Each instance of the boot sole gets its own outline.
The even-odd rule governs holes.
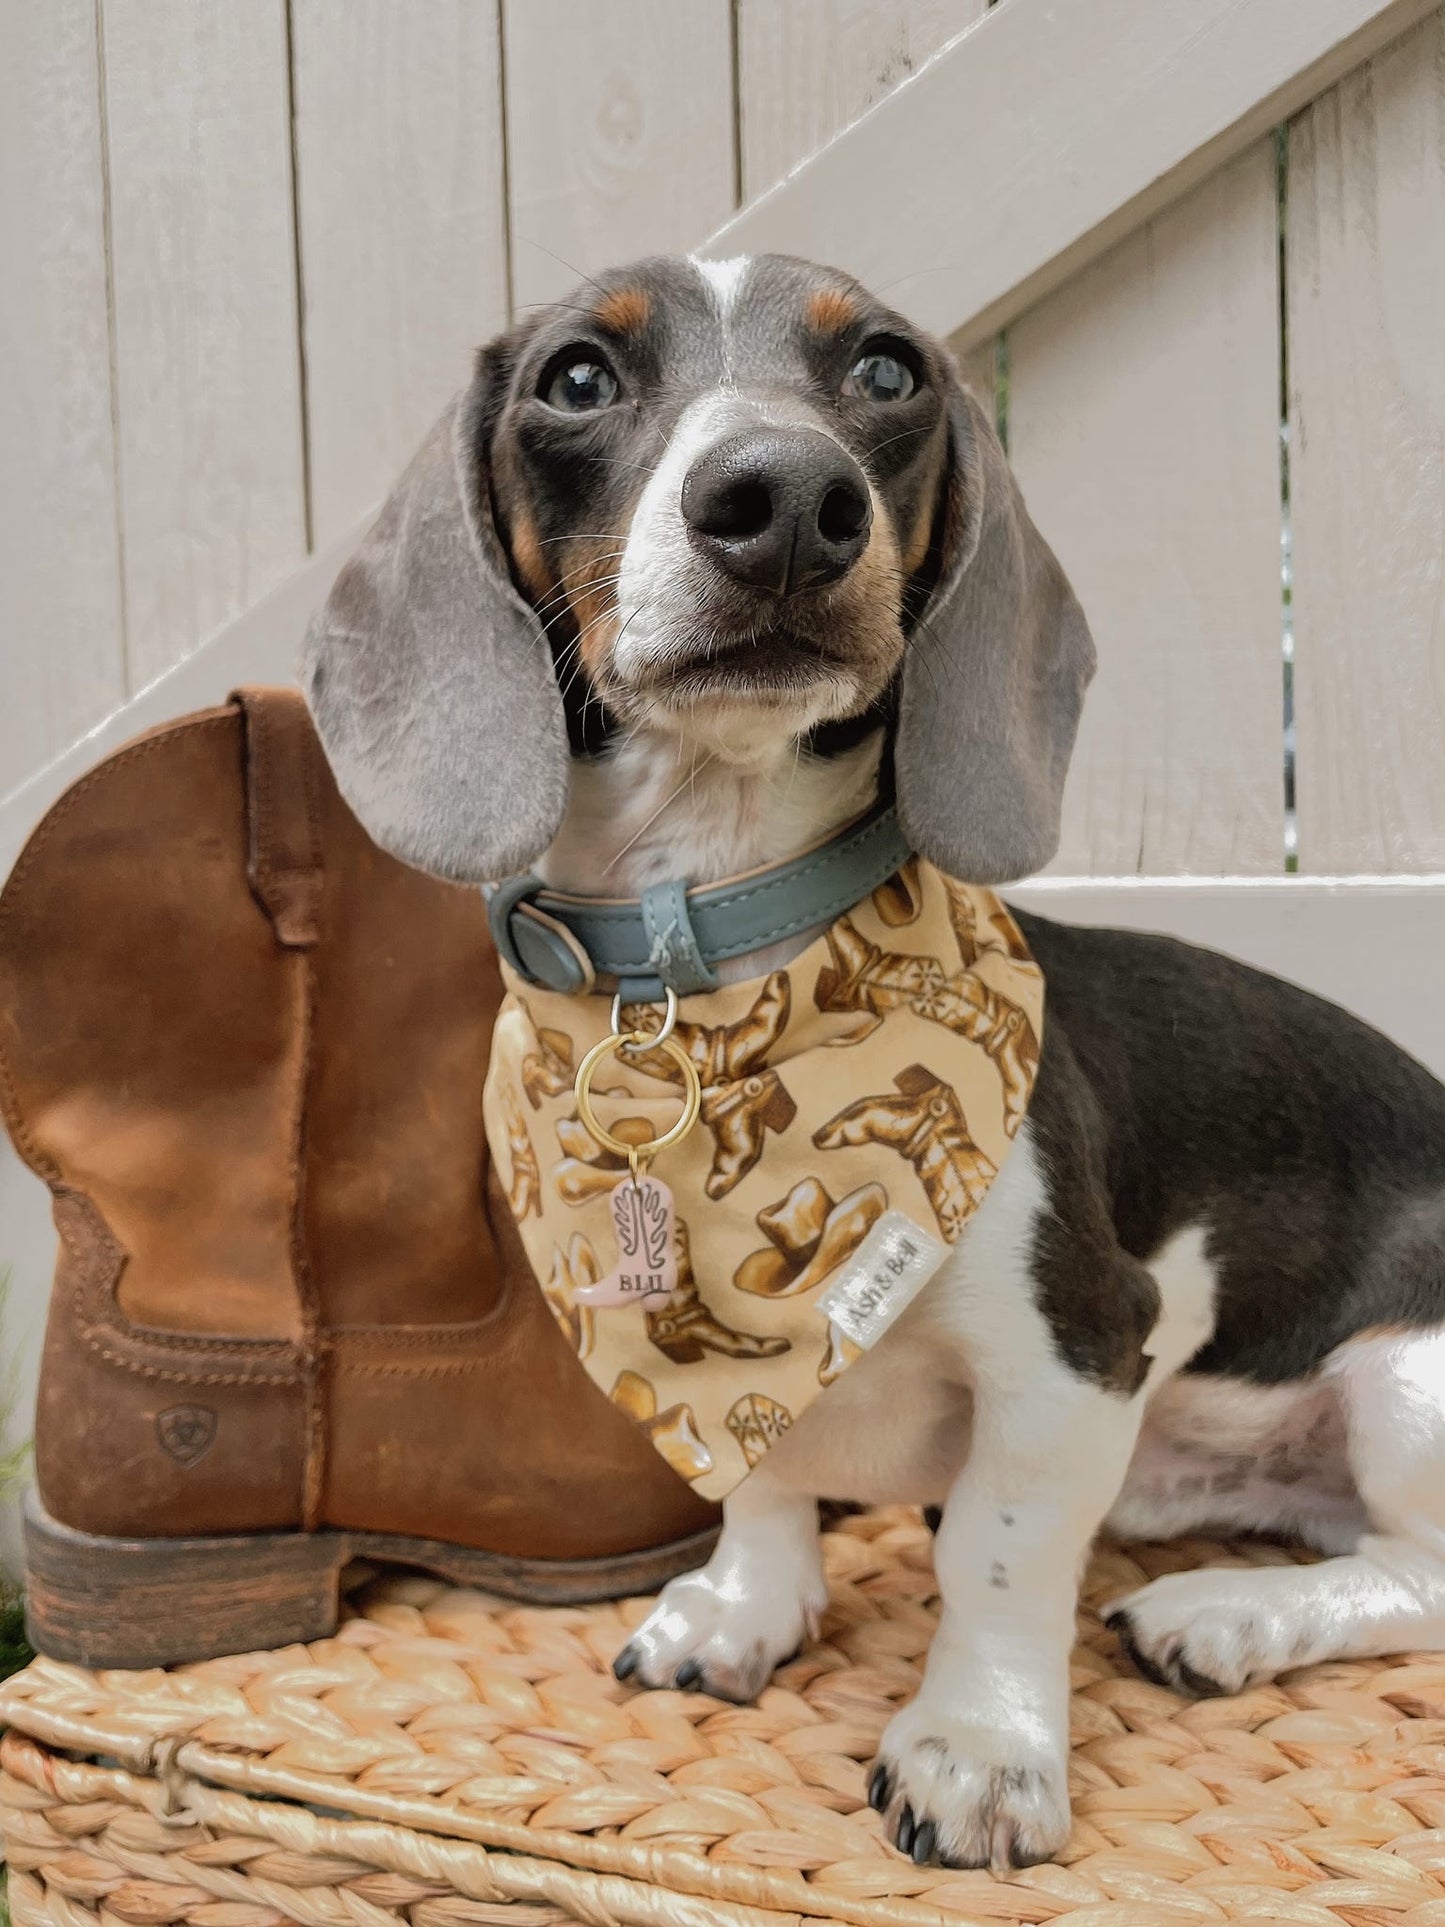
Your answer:
[[[26,1499],[27,1633],[33,1648],[54,1659],[88,1667],[136,1668],[179,1664],[332,1636],[339,1622],[341,1572],[349,1560],[363,1559],[418,1568],[454,1584],[533,1604],[567,1605],[655,1591],[670,1578],[704,1564],[718,1535],[714,1527],[658,1548],[577,1560],[527,1559],[398,1534],[333,1529],[207,1537],[136,1539],[85,1534],[51,1519],[32,1492]]]

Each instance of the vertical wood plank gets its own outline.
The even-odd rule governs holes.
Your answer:
[[[467,378],[473,349],[507,321],[507,283],[499,27],[495,0],[308,0],[293,0],[295,134],[313,540],[323,542],[381,498],[445,403]]]
[[[1333,874],[1445,869],[1445,189],[1445,14],[1439,13],[1313,104],[1290,128],[1287,240],[1299,868]]]
[[[115,706],[125,694],[108,332],[100,90],[93,0],[59,0],[41,9],[21,0],[3,0],[0,10],[0,247],[6,291],[0,302],[0,672],[0,795],[12,789]]]
[[[298,317],[294,281],[286,31],[283,0],[102,0],[102,51],[110,165],[115,369],[129,661],[133,688],[145,684],[276,583],[305,553]]]
[[[762,193],[908,77],[947,41],[965,30],[988,10],[987,0],[809,0],[738,0],[738,110],[742,196],[745,201]],[[992,406],[995,344],[988,340],[962,357],[963,378]],[[904,310],[908,308],[908,284],[878,292]]]
[[[988,0],[738,0],[738,62],[742,200],[754,199],[900,83],[944,43],[967,28],[987,10]]]
[[[1057,871],[1080,873],[1270,873],[1283,868],[1283,828],[1277,224],[1274,146],[1265,140],[1009,327],[1009,450],[1033,516],[1068,571],[1090,619],[1100,658],[1071,772]]]
[[[587,273],[645,254],[694,248],[731,212],[736,201],[730,0],[609,0],[607,7],[579,5],[575,0],[504,0],[513,294],[516,309],[557,298]]]

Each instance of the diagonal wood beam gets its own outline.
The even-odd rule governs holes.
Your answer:
[[[223,702],[237,683],[294,683],[303,634],[312,614],[324,601],[338,571],[377,515],[375,506],[365,516],[325,544],[263,598],[232,619],[202,645],[128,699],[55,758],[0,798],[0,884],[5,878],[36,823],[62,793],[106,754],[140,731],[202,707]]]
[[[842,266],[963,349],[974,345],[1430,12],[1438,0],[1004,0],[822,150],[715,232],[702,252],[714,257],[771,250],[799,253]]]

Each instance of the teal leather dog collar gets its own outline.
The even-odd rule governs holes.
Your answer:
[[[827,842],[773,867],[697,889],[677,879],[653,885],[637,899],[591,898],[552,890],[531,873],[485,887],[489,920],[499,953],[523,979],[557,991],[579,994],[590,990],[599,975],[617,979],[624,1001],[659,1001],[669,988],[681,997],[716,987],[715,965],[830,922],[895,873],[911,853],[892,802],[880,805]]]

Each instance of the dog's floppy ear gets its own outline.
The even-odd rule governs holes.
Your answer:
[[[906,652],[896,750],[898,805],[903,828],[915,848],[947,874],[985,885],[1017,879],[1043,866],[1057,849],[1063,787],[1084,693],[1095,666],[1094,649],[1082,610],[1059,565],[1028,516],[997,437],[976,400],[957,382],[951,398],[941,577]]]
[[[319,735],[343,795],[375,842],[410,864],[456,881],[486,881],[527,869],[555,835],[567,799],[568,751],[560,696],[541,625],[514,589],[490,513],[484,426],[499,404],[495,389],[506,373],[502,355],[483,352],[474,385],[434,427],[310,627],[303,651],[302,679]]]

